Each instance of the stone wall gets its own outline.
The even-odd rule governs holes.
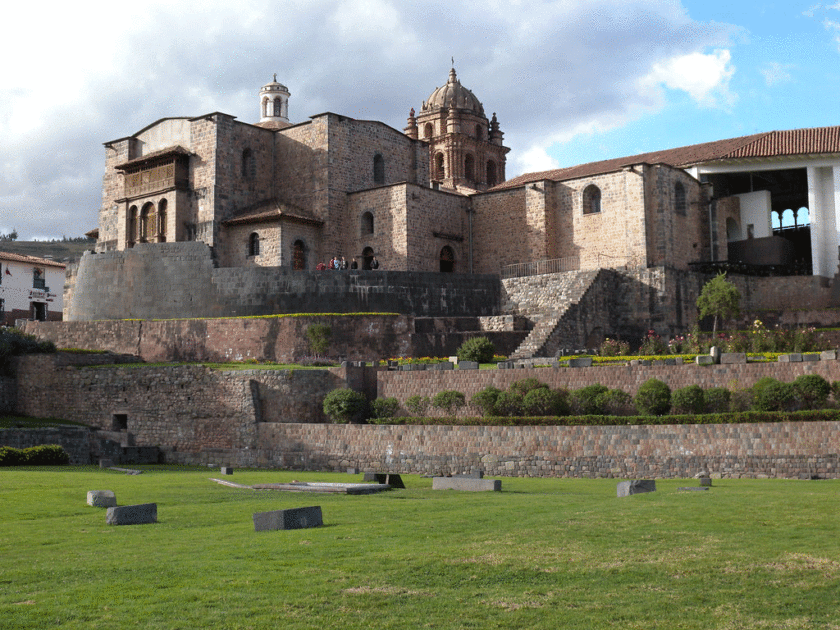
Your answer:
[[[376,372],[366,368],[278,371],[220,371],[197,367],[74,367],[73,355],[32,355],[18,359],[17,413],[39,417],[61,417],[87,423],[129,447],[159,446],[167,462],[341,471],[349,466],[370,470],[425,474],[438,474],[482,470],[489,475],[577,477],[689,477],[704,469],[725,477],[839,477],[840,422],[779,423],[732,425],[687,425],[572,427],[476,427],[325,424],[319,405],[328,391],[346,385],[369,391],[377,378],[380,396],[432,395],[445,389],[458,389],[469,396],[490,383],[504,389],[514,380],[533,376],[555,387],[575,388],[595,381],[633,393],[647,378],[658,377],[675,388],[687,385],[746,387],[765,375],[788,381],[803,373],[818,373],[830,380],[840,379],[840,361],[714,366],[568,368],[429,372]]]
[[[262,448],[240,453],[197,453],[180,459],[186,463],[217,463],[225,459],[236,459],[236,465],[308,470],[345,470],[348,466],[371,471],[438,475],[480,471],[490,476],[622,478],[687,478],[706,470],[719,477],[840,478],[838,433],[840,422],[734,425],[691,425],[572,427],[468,427],[438,426],[262,424],[257,430]]]
[[[331,390],[347,386],[348,381],[363,389],[365,377],[362,368],[336,368],[320,370],[258,370],[224,371],[195,366],[161,367],[101,367],[73,366],[73,358],[60,355],[29,355],[18,360],[17,399],[15,413],[35,417],[52,417],[84,423],[105,431],[122,431],[130,435],[129,446],[159,446],[166,451],[200,451],[204,449],[247,449],[256,447],[255,425],[262,422],[327,422],[322,410],[323,397]]]
[[[417,395],[430,397],[441,391],[452,389],[463,392],[468,400],[477,392],[491,385],[504,391],[516,380],[533,377],[553,388],[572,390],[596,383],[634,394],[643,383],[651,378],[662,380],[673,390],[695,384],[704,388],[721,387],[732,389],[747,388],[766,375],[789,383],[802,374],[818,374],[830,382],[840,380],[840,361],[814,361],[816,362],[782,363],[776,362],[724,365],[698,366],[693,363],[676,366],[604,366],[585,368],[538,368],[440,371],[383,372],[378,375],[378,394],[379,398],[396,397],[401,404],[411,396]],[[478,410],[466,407],[458,415],[475,416]]]
[[[265,315],[278,313],[393,312],[424,316],[498,315],[499,289],[498,279],[491,275],[452,274],[382,271],[309,272],[293,271],[286,267],[214,268],[210,247],[200,242],[180,242],[138,246],[126,251],[83,255],[73,293],[73,303],[67,307],[65,320],[184,318]]]

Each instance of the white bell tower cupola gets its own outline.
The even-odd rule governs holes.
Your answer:
[[[290,94],[288,88],[277,81],[277,75],[274,73],[274,80],[263,86],[260,91],[260,123],[289,123],[288,114],[288,101]]]

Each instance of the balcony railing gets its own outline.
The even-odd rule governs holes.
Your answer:
[[[580,260],[578,256],[571,256],[562,258],[534,261],[526,263],[520,263],[503,266],[501,270],[501,275],[502,279],[565,272],[572,271],[576,271],[580,269]]]

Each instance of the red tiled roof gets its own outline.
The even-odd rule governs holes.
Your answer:
[[[521,175],[494,187],[492,191],[514,188],[532,182],[544,180],[563,181],[617,171],[635,164],[663,164],[683,168],[707,162],[753,158],[840,153],[840,126],[767,132],[729,139],[590,163],[564,168]]]
[[[66,268],[65,264],[57,262],[53,260],[8,252],[0,251],[0,260],[10,261],[42,266],[47,266],[61,268]]]

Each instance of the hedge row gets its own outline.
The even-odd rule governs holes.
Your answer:
[[[793,412],[766,412],[750,411],[733,413],[687,414],[660,416],[614,416],[600,415],[535,417],[531,416],[491,417],[400,417],[370,419],[369,422],[377,424],[412,425],[488,426],[599,426],[712,424],[770,423],[788,422],[840,421],[840,409],[824,409]]]
[[[0,446],[0,466],[44,466],[65,465],[69,464],[70,460],[68,455],[62,446],[58,445],[41,445],[22,449],[5,446]]]

